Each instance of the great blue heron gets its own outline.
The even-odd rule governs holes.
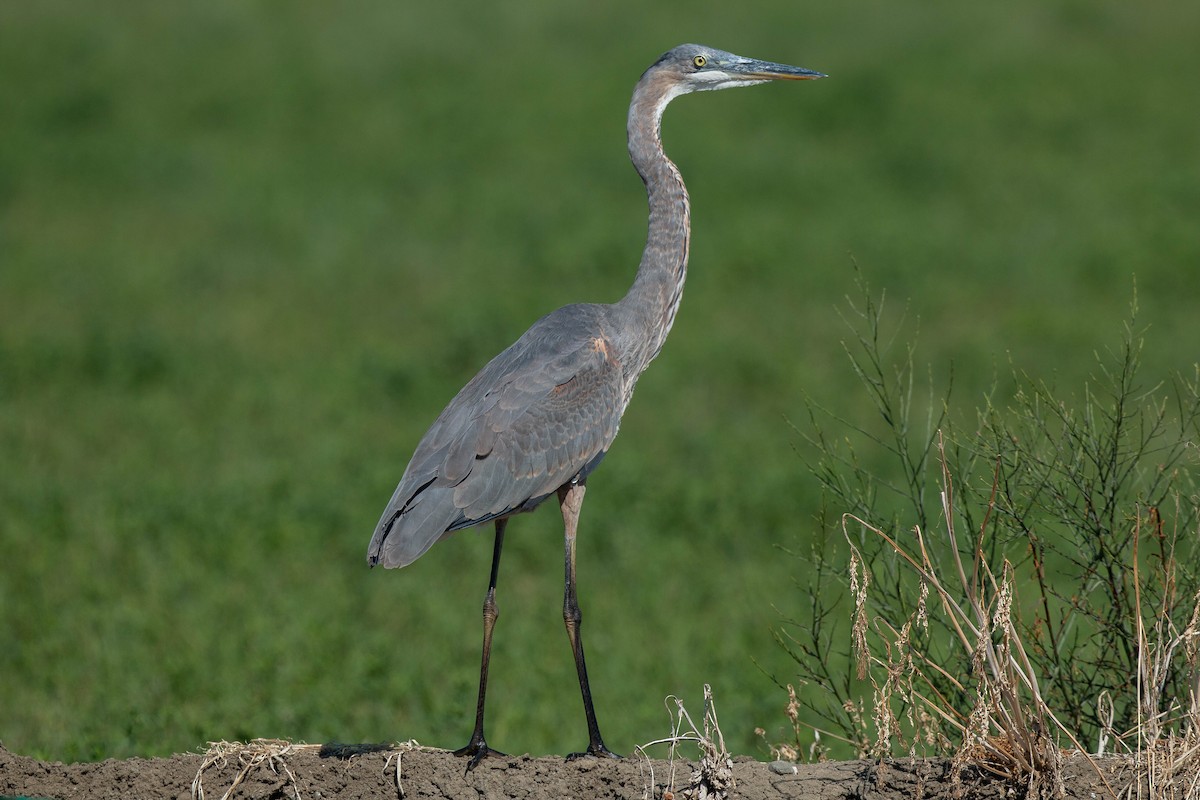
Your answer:
[[[676,166],[664,154],[660,136],[661,117],[670,100],[685,93],[752,85],[774,79],[804,80],[825,77],[811,70],[746,58],[704,46],[685,44],[668,51],[646,70],[635,87],[628,115],[628,150],[634,166],[646,185],[649,204],[648,238],[635,279],[628,293],[615,304],[571,304],[544,316],[507,349],[490,361],[449,403],[420,442],[378,524],[368,549],[368,562],[390,568],[408,566],[441,539],[458,530],[494,520],[495,536],[489,583],[483,607],[483,645],[475,726],[469,743],[455,753],[469,757],[468,770],[491,752],[484,737],[484,711],[493,628],[498,615],[494,592],[508,517],[531,510],[556,493],[565,525],[565,587],[563,615],[577,671],[587,721],[590,756],[615,757],[603,743],[593,707],[580,632],[581,614],[576,595],[576,530],[587,477],[606,454],[641,373],[659,353],[678,309],[686,274],[690,231],[688,194]]]

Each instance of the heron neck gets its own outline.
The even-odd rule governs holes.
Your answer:
[[[628,117],[628,142],[630,156],[647,189],[649,208],[647,241],[633,286],[618,305],[629,317],[636,342],[630,342],[625,350],[636,354],[634,360],[635,375],[645,368],[659,353],[673,323],[681,298],[687,270],[690,230],[690,215],[688,193],[678,170],[665,154],[661,142],[661,117],[666,105],[677,95],[669,84],[657,85],[644,77],[635,90]]]

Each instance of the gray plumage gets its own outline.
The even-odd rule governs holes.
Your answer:
[[[451,532],[533,508],[570,480],[584,478],[614,440],[634,375],[627,376],[605,331],[613,328],[613,306],[579,304],[563,307],[539,320],[520,339],[486,365],[452,400],[424,436],[379,524],[370,548],[371,560],[387,567],[406,566]]]
[[[661,149],[660,121],[666,105],[680,94],[755,84],[775,79],[810,79],[824,76],[804,69],[746,58],[691,43],[671,49],[645,71],[634,90],[627,127],[630,158],[647,188],[649,213],[647,241],[633,285],[616,304],[571,304],[542,317],[517,341],[489,362],[451,401],[421,440],[376,528],[367,551],[370,565],[405,567],[453,531],[494,520],[496,530],[491,577],[484,607],[484,642],[475,730],[468,745],[457,752],[471,757],[468,770],[491,752],[483,738],[483,716],[492,630],[498,613],[493,599],[506,521],[557,493],[566,529],[564,618],[574,655],[589,728],[588,755],[612,756],[601,740],[592,704],[579,632],[581,617],[575,593],[575,533],[586,480],[610,447],[639,376],[659,353],[678,310],[687,269],[690,226],[688,194],[678,171]]]

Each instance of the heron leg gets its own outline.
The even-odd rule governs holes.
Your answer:
[[[470,741],[466,746],[455,751],[454,755],[471,757],[466,768],[469,773],[484,757],[491,755],[503,756],[504,754],[490,748],[485,741],[484,732],[484,713],[493,629],[499,614],[495,599],[495,592],[499,565],[507,519],[502,518],[495,521],[495,541],[488,589],[483,606],[483,619],[484,629],[480,677],[475,726]]]
[[[603,744],[597,722],[588,679],[580,630],[582,618],[576,591],[576,534],[579,514],[585,491],[585,484],[581,481],[567,485],[557,490],[565,529],[565,583],[563,617],[575,661],[588,727],[589,743],[586,752],[569,754],[568,761],[587,755],[599,757],[620,758]]]

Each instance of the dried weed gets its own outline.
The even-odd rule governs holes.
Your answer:
[[[211,742],[191,785],[192,800],[205,800],[204,773],[212,767],[225,768],[232,761],[236,761],[239,768],[232,782],[219,799],[230,800],[237,789],[254,770],[264,767],[277,775],[282,774],[286,776],[291,795],[296,800],[303,800],[297,778],[287,761],[288,757],[301,752],[329,752],[331,745],[294,743],[285,740],[258,738],[245,743],[224,741]],[[389,748],[350,745],[335,748],[337,755],[350,758],[365,752],[376,752],[386,748],[389,753],[384,769],[388,770],[395,758],[394,778],[399,798],[404,798],[404,792],[401,780],[401,756],[406,752],[425,749],[414,740],[404,743],[394,744]]]
[[[649,779],[642,797],[651,800],[656,785],[652,761],[646,752],[646,748],[662,744],[669,745],[668,763],[670,770],[661,798],[667,800],[721,800],[730,797],[735,786],[732,757],[728,751],[717,718],[711,686],[704,684],[704,714],[701,727],[697,727],[679,697],[669,696],[666,701],[671,720],[671,735],[636,747],[636,752],[642,756],[649,771]],[[692,770],[686,786],[676,790],[676,763],[678,746],[685,742],[696,742],[700,752],[700,760]]]
[[[938,446],[943,466],[941,499],[951,564],[935,565],[920,527],[914,528],[915,546],[911,551],[880,529],[851,514],[843,517],[843,529],[851,550],[851,584],[855,602],[852,639],[859,672],[871,682],[875,733],[872,754],[881,759],[903,748],[910,757],[945,752],[953,739],[961,742],[953,754],[956,776],[968,765],[978,765],[1025,786],[1028,797],[1062,797],[1061,752],[1047,735],[1052,726],[1083,750],[1047,706],[1013,619],[1015,592],[1012,565],[1005,559],[998,579],[976,547],[970,578],[960,554],[953,511],[953,484],[945,464],[944,445],[939,436]],[[882,538],[900,559],[920,577],[917,607],[899,627],[880,617],[867,629],[867,573],[849,530],[851,524]],[[959,645],[973,655],[971,675],[951,676],[926,650],[916,632],[927,633],[931,591]],[[966,718],[937,691],[938,683],[947,681],[961,691],[973,691],[976,700]]]

